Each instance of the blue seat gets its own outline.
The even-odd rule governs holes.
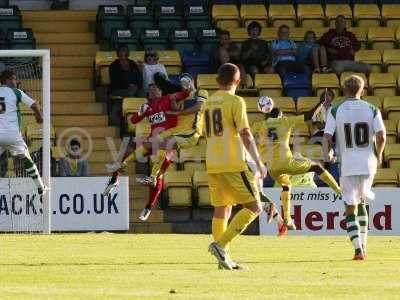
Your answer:
[[[209,74],[215,72],[215,66],[214,68],[208,52],[200,51],[191,52],[189,51],[184,51],[182,57],[183,67],[186,73],[189,73],[193,78],[197,78],[197,74]]]
[[[275,183],[275,182],[271,176],[270,175],[269,173],[267,177],[263,179],[263,187],[273,187]]]
[[[307,73],[300,74],[296,74],[290,73],[289,74],[284,75],[282,85],[283,83],[284,92],[286,96],[291,97],[295,99],[295,101],[300,97],[305,97],[312,96],[311,80],[310,79]]]
[[[17,6],[1,6],[0,9],[0,28],[1,34],[6,35],[7,31],[10,29],[20,29],[22,25],[22,18],[20,10]]]

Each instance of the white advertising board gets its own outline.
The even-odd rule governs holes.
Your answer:
[[[297,230],[290,232],[290,235],[346,235],[345,214],[344,216],[345,209],[343,201],[329,188],[319,188],[317,189],[294,189],[292,195],[291,211]],[[400,189],[396,188],[373,188],[376,196],[375,200],[370,202],[368,206],[369,214],[369,234],[374,235],[400,235],[400,218],[396,217],[400,215]],[[260,235],[277,235],[276,223],[267,224],[264,211],[259,219]],[[281,189],[276,188],[265,189],[266,194],[280,207],[280,195]]]
[[[118,189],[108,197],[101,196],[108,180],[106,177],[58,177],[52,178],[51,193],[51,225],[52,231],[76,231],[107,230],[129,230],[129,186],[127,177],[121,177]],[[29,178],[14,178],[8,179],[0,178],[0,231],[23,231],[27,229],[40,229],[43,211],[42,203],[37,194],[33,181]]]

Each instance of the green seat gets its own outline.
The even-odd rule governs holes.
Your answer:
[[[97,14],[96,18],[97,28],[96,26],[97,32],[97,41],[104,40],[109,40],[114,29],[121,29],[121,30],[126,28],[126,21],[125,16],[124,9],[122,5],[112,5],[114,6],[106,5],[100,5]]]
[[[156,50],[166,50],[168,47],[168,33],[166,30],[152,29],[147,29],[142,32],[142,41],[144,48],[144,49],[151,48],[155,49]]]
[[[0,29],[2,30],[3,34],[6,34],[9,29],[20,29],[22,26],[22,18],[21,13],[18,7],[19,6],[1,6],[0,9]]]
[[[219,31],[216,29],[200,29],[199,31],[198,29],[197,39],[198,39],[201,50],[209,53],[212,54],[218,49],[219,45]]]
[[[187,25],[187,28],[189,28],[197,32],[198,29],[206,29],[211,27],[211,16],[209,11],[203,6],[188,6],[186,9],[185,13]]]
[[[158,23],[158,28],[162,28],[167,30],[174,29],[182,28],[183,26],[183,15],[181,11],[178,6],[159,6],[156,11],[157,11]]]
[[[175,29],[170,31],[170,34],[169,39],[171,43],[172,47],[172,49],[177,51],[181,53],[181,56],[184,51],[188,51],[192,52],[196,50],[196,40],[192,29],[185,30]]]
[[[123,30],[114,29],[111,36],[110,41],[110,43],[113,49],[116,49],[118,45],[122,45],[122,44],[126,45],[129,49],[130,50],[138,50],[138,39],[136,33],[136,31],[127,29]]]
[[[7,32],[6,43],[6,47],[10,49],[35,49],[36,47],[36,41],[33,35],[33,34],[32,30],[28,28],[24,29],[9,29]]]
[[[145,29],[153,28],[157,27],[155,25],[153,12],[150,7],[144,6],[139,6],[129,5],[127,9],[128,21],[128,25],[131,30],[133,29],[137,31]]]

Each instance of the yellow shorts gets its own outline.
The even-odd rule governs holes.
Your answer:
[[[197,145],[200,137],[200,135],[197,131],[191,130],[193,131],[182,132],[174,131],[173,128],[168,130],[161,132],[160,136],[161,138],[174,137],[176,141],[177,147],[178,149],[182,149],[192,147]]]
[[[241,172],[212,173],[208,173],[209,192],[210,194],[211,204],[215,207],[221,206],[243,204],[255,201],[260,201],[256,181],[252,172],[248,170]]]
[[[290,178],[293,175],[303,174],[309,172],[310,168],[314,163],[313,161],[307,158],[295,158],[293,157],[288,159],[288,161],[276,164],[276,165],[269,166],[269,172],[272,178],[276,181],[281,185],[285,185],[287,186],[291,185]]]

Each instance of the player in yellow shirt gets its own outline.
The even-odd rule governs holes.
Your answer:
[[[294,116],[283,116],[283,113],[277,108],[273,108],[269,114],[267,119],[255,123],[252,128],[252,132],[255,136],[262,161],[267,164],[271,177],[282,186],[281,199],[283,207],[284,222],[288,230],[295,230],[296,228],[292,220],[290,213],[290,207],[291,187],[290,176],[310,172],[314,172],[329,186],[339,195],[342,193],[336,181],[328,171],[323,168],[320,164],[306,158],[294,158],[289,145],[290,136],[294,127],[305,122],[311,121],[321,108],[325,100],[323,98],[312,110],[302,115]]]
[[[237,66],[227,63],[219,67],[217,79],[219,90],[211,96],[205,104],[205,118],[207,145],[206,162],[211,203],[214,207],[214,213],[212,223],[212,233],[215,241],[209,245],[209,250],[217,259],[221,268],[230,270],[238,268],[237,264],[230,259],[227,246],[236,236],[240,235],[253,220],[258,216],[262,209],[255,179],[246,162],[246,149],[257,166],[257,170],[262,177],[266,177],[267,171],[260,159],[255,142],[251,133],[246,112],[246,105],[243,98],[235,95],[236,89],[240,83],[240,72]],[[230,215],[232,206],[241,204],[243,208],[235,215],[231,222],[227,225]]]

